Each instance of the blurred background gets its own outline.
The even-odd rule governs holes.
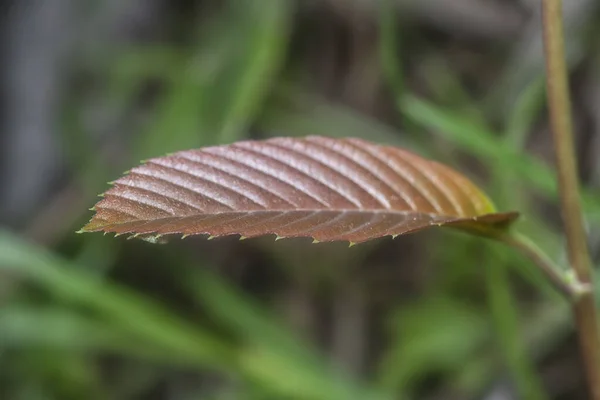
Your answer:
[[[61,399],[273,400],[452,399],[588,399],[568,307],[528,261],[503,246],[443,229],[346,248],[347,244],[310,244],[310,240],[224,239],[209,241],[199,237],[157,245],[96,234],[74,234],[91,216],[90,208],[109,182],[141,160],[179,150],[252,138],[307,135],[350,136],[401,146],[459,169],[489,192],[500,210],[520,210],[525,215],[517,225],[559,262],[565,263],[543,86],[543,66],[539,0],[5,0],[0,7],[0,341],[0,398],[14,400]],[[596,264],[600,264],[600,22],[598,2],[591,0],[564,0],[567,43],[586,221]]]

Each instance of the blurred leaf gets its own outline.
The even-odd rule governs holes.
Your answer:
[[[177,73],[184,64],[188,61],[186,52],[182,49],[171,45],[151,44],[147,45],[139,45],[123,49],[109,70],[109,93],[112,100],[122,108],[126,108],[127,104],[132,101],[135,95],[149,79],[166,79],[168,84],[175,82],[179,77]]]
[[[232,362],[230,350],[219,339],[197,327],[193,327],[178,319],[165,309],[154,303],[122,288],[104,283],[79,271],[65,260],[61,260],[16,238],[8,233],[0,231],[0,272],[11,273],[28,279],[36,283],[41,287],[60,297],[80,305],[87,306],[106,318],[121,331],[145,341],[150,346],[155,346],[161,352],[170,351],[178,358],[185,361],[221,369]]]
[[[56,399],[74,400],[83,398],[91,400],[101,400],[106,398],[107,390],[102,384],[96,365],[89,359],[75,352],[63,351],[46,348],[33,347],[21,349],[18,357],[10,357],[15,352],[7,352],[8,356],[2,361],[10,366],[9,379],[9,384],[2,384],[2,393],[3,397],[11,400]],[[10,379],[11,374],[16,380]]]
[[[524,150],[528,133],[530,132],[536,118],[538,118],[546,101],[545,92],[545,81],[543,77],[539,77],[528,85],[518,98],[509,116],[506,126],[506,141],[515,149]]]
[[[395,1],[389,0],[383,0],[379,2],[380,11],[379,26],[380,35],[379,48],[380,63],[382,67],[384,76],[387,80],[391,89],[396,96],[402,95],[404,91],[404,83],[403,72],[398,53],[399,46],[398,39],[399,35],[398,28],[398,21]]]
[[[518,392],[523,399],[540,400],[549,398],[545,391],[540,379],[536,372],[531,359],[527,356],[527,352],[519,331],[519,319],[518,306],[510,285],[508,266],[502,263],[507,259],[496,257],[485,266],[488,301],[496,332],[495,336],[500,345],[505,360],[517,387]]]
[[[484,345],[489,335],[488,325],[485,316],[479,311],[466,304],[450,298],[432,297],[398,311],[393,323],[393,330],[396,337],[393,347],[385,354],[380,367],[380,382],[383,387],[406,391],[427,373],[436,372],[451,372],[458,369]]]
[[[301,341],[291,332],[285,328],[250,299],[246,298],[212,274],[205,271],[194,272],[193,278],[187,280],[187,284],[192,286],[191,291],[215,318],[231,330],[246,343],[247,350],[242,353],[242,362],[273,389],[282,393],[295,393],[294,398],[309,399],[362,399],[384,399],[388,397],[381,393],[377,393],[340,375],[327,367],[327,363],[313,352],[311,348]]]
[[[288,20],[291,10],[290,1],[282,0],[274,2],[262,0],[251,2],[229,1],[218,19],[210,24],[210,28],[203,32],[203,37],[208,38],[196,53],[172,67],[172,71],[167,72],[165,93],[157,106],[154,118],[147,131],[141,134],[137,142],[138,158],[145,158],[183,149],[193,148],[208,144],[239,140],[261,108],[271,84],[283,62],[288,36]],[[150,67],[147,73],[153,73],[155,67]],[[144,79],[143,74],[136,79]],[[153,60],[144,60],[147,64]]]
[[[84,348],[88,346],[107,346],[122,351],[124,346],[132,345],[125,351],[136,353],[139,348],[142,354],[158,355],[165,360],[204,367],[225,372],[240,372],[248,381],[259,383],[270,390],[291,398],[320,400],[345,399],[389,399],[384,395],[356,388],[353,384],[323,369],[323,363],[312,364],[311,356],[297,349],[295,358],[288,357],[288,353],[270,344],[281,343],[293,343],[292,339],[287,339],[284,332],[272,343],[252,337],[253,341],[246,343],[238,350],[213,335],[191,326],[169,314],[158,305],[124,289],[89,278],[67,262],[23,242],[6,232],[0,232],[0,272],[9,273],[29,279],[50,292],[77,305],[91,308],[105,318],[110,327],[97,326],[90,320],[74,314],[52,310],[43,311],[24,308],[9,309],[0,315],[0,336],[10,340],[15,345],[35,344],[60,347],[65,346]],[[214,280],[213,293],[221,294],[219,307],[213,304],[221,317],[224,310],[228,314],[237,310],[228,307],[239,307],[242,324],[237,323],[238,330],[256,332],[256,328],[261,326],[261,320],[252,318],[252,312],[247,313],[239,301],[233,304],[235,298],[224,296]],[[32,323],[45,323],[50,330],[45,337],[44,331],[30,332]],[[274,328],[272,338],[276,338],[278,334]],[[75,337],[83,334],[87,337]],[[129,338],[137,342],[129,342]]]
[[[502,141],[499,136],[484,127],[454,113],[450,113],[411,95],[406,95],[399,100],[399,106],[402,113],[424,126],[435,131],[439,135],[467,150],[478,157],[495,165],[501,164],[505,168],[509,168],[525,182],[549,197],[556,198],[557,194],[557,186],[554,172],[541,161],[526,153],[517,151],[509,144]],[[600,203],[598,195],[583,191],[584,208],[589,217],[595,218],[600,217]]]
[[[439,54],[439,53],[435,52],[422,62],[422,75],[426,77],[429,91],[435,100],[436,104],[442,104],[448,111],[459,112],[475,124],[485,124],[485,118],[482,111],[471,95],[462,83],[458,71],[454,70],[449,60]]]
[[[378,143],[409,147],[424,155],[431,154],[428,149],[402,135],[393,128],[371,117],[361,115],[354,110],[340,104],[332,103],[321,96],[304,90],[300,85],[287,83],[280,86],[268,103],[259,124],[267,132],[283,132],[291,136],[306,136],[321,132],[326,132],[328,136],[339,138],[354,137],[377,142]]]
[[[90,279],[94,274],[98,277],[104,277],[118,262],[118,255],[123,243],[115,241],[103,236],[97,236],[94,238],[87,238],[82,244],[77,254],[72,260],[74,264],[82,265],[86,265],[89,271]]]
[[[381,146],[357,139],[335,139],[313,136],[302,139],[277,138],[261,141],[249,141],[176,153],[170,156],[151,160],[117,181],[94,208],[97,212],[81,232],[100,231],[141,235],[154,239],[166,234],[209,234],[216,237],[237,234],[247,237],[275,234],[279,237],[310,237],[319,241],[347,241],[357,243],[389,235],[394,236],[436,226],[452,226],[477,234],[488,235],[503,229],[517,217],[516,213],[496,213],[492,202],[468,179],[445,166],[422,158],[398,148]]]
[[[233,88],[229,92],[223,93],[227,106],[223,108],[220,140],[226,143],[237,140],[250,124],[259,111],[269,92],[271,83],[276,77],[283,62],[288,40],[292,6],[289,0],[260,0],[251,2],[243,1],[234,1],[232,7],[237,14],[237,18],[243,18],[242,24],[231,23],[227,25],[228,29],[240,30],[232,34],[239,48],[240,55],[236,63],[231,65],[224,73],[223,79],[224,85],[219,86],[217,90],[222,91],[223,86]]]
[[[212,81],[211,70],[212,66],[206,61],[197,63],[188,62],[178,67],[178,77],[171,85],[164,89],[164,93],[160,99],[153,114],[152,121],[148,123],[148,128],[141,133],[134,144],[134,159],[142,159],[186,148],[192,148],[202,145],[204,141],[210,142],[211,135],[214,139],[215,132],[208,133],[208,129],[202,125],[202,117],[200,110],[205,99],[206,87]]]
[[[526,154],[517,153],[508,145],[502,142],[495,133],[491,132],[485,127],[466,118],[455,112],[448,112],[414,96],[406,95],[400,101],[399,105],[402,113],[426,127],[435,131],[439,135],[482,159],[497,163],[501,162],[508,167],[520,171],[531,169],[524,177],[543,190],[547,192],[555,189],[554,176],[542,162]]]
[[[148,356],[150,348],[147,343],[141,343],[125,333],[105,323],[81,316],[73,312],[53,307],[39,308],[22,306],[9,306],[0,311],[0,342],[4,348],[16,347],[21,348],[49,348],[69,351],[74,350],[83,351],[87,350],[96,351],[102,350],[140,356]],[[44,329],[39,329],[40,325]]]

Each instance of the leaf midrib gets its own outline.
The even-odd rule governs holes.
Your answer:
[[[134,219],[119,223],[110,223],[103,225],[99,225],[90,230],[87,229],[88,224],[81,230],[85,232],[90,232],[102,230],[106,228],[122,226],[128,224],[158,222],[164,221],[165,224],[175,221],[179,221],[199,216],[212,217],[239,214],[243,217],[252,214],[262,213],[267,214],[300,213],[314,213],[325,212],[342,214],[343,213],[376,214],[389,214],[395,216],[407,216],[411,215],[418,216],[425,216],[442,222],[451,222],[457,220],[466,220],[471,219],[475,220],[494,213],[468,216],[448,215],[442,214],[421,212],[408,210],[380,209],[338,209],[316,208],[303,208],[299,209],[276,209],[262,210],[258,209],[250,210],[228,211],[209,213],[200,213],[188,214],[184,216],[174,216],[151,219]],[[144,228],[141,225],[135,229]]]

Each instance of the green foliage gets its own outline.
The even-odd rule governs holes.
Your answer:
[[[0,237],[0,271],[16,278],[29,281],[50,294],[57,303],[55,307],[24,305],[6,306],[0,314],[0,337],[5,348],[47,348],[57,351],[77,352],[92,354],[104,351],[159,363],[185,366],[200,371],[207,370],[233,373],[244,378],[250,383],[259,384],[263,391],[292,398],[313,399],[387,399],[385,395],[360,387],[329,370],[322,361],[303,344],[293,340],[290,332],[278,326],[272,319],[248,304],[246,300],[211,274],[197,271],[187,281],[190,290],[224,328],[239,338],[240,342],[227,340],[198,325],[185,321],[155,302],[124,288],[103,283],[76,266],[23,242],[9,233],[1,232]],[[78,309],[86,310],[87,317],[77,313]],[[43,325],[44,330],[35,329]]]
[[[237,140],[244,135],[261,106],[281,66],[286,46],[291,6],[287,1],[268,2],[255,1],[251,2],[233,2],[225,7],[212,23],[197,32],[203,39],[189,49],[153,48],[132,51],[124,54],[115,66],[115,91],[122,96],[131,97],[142,83],[153,77],[166,77],[164,94],[159,100],[153,116],[147,121],[134,146],[138,158],[156,157],[167,153],[214,143],[227,143]]]
[[[433,295],[425,300],[399,311],[392,321],[395,338],[395,345],[388,352],[382,362],[381,381],[382,386],[405,391],[416,381],[425,377],[428,372],[452,372],[468,361],[485,344],[489,328],[482,313],[468,304],[462,304],[449,297],[437,297]]]

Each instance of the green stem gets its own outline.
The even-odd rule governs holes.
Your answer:
[[[590,291],[589,285],[581,285],[569,278],[568,274],[564,273],[561,268],[557,265],[531,240],[527,237],[519,233],[513,232],[507,232],[493,237],[494,238],[514,248],[520,252],[535,264],[544,274],[553,286],[569,300],[574,302]]]
[[[573,133],[566,64],[564,54],[562,8],[562,0],[544,0],[542,3],[546,65],[547,93],[551,124],[555,146],[559,181],[561,207],[567,241],[570,266],[575,278],[584,285],[589,285],[593,280],[591,263],[583,224],[577,168],[573,140]],[[597,315],[593,293],[589,291],[578,299],[573,305],[573,311],[577,327],[582,357],[584,361],[590,393],[594,399],[600,400],[600,345]]]

